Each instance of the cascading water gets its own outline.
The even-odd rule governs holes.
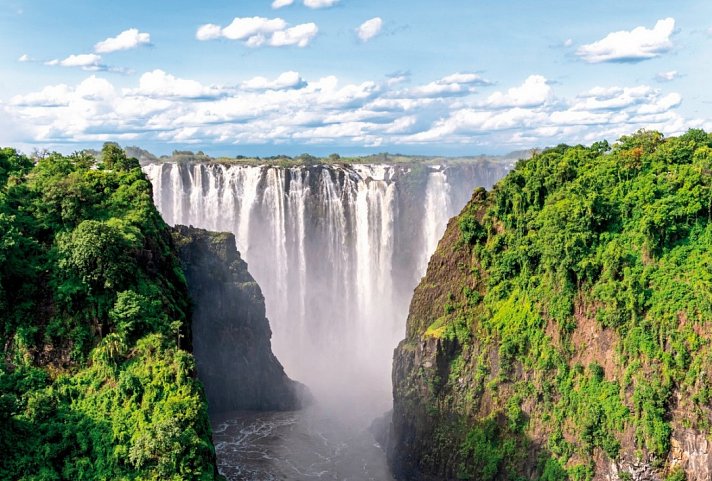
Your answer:
[[[423,274],[426,270],[429,257],[434,251],[440,238],[445,230],[448,219],[458,213],[453,210],[450,195],[450,186],[448,183],[446,174],[442,171],[438,170],[433,172],[428,176],[425,194],[425,209],[423,226],[424,254],[420,259],[418,266],[418,273]]]
[[[327,165],[294,167],[227,165],[216,163],[166,163],[148,164],[143,168],[154,185],[154,201],[167,223],[191,225],[217,231],[233,231],[239,248],[264,294],[268,316],[273,332],[273,350],[291,377],[308,385],[318,402],[334,415],[346,419],[347,425],[363,428],[375,417],[390,409],[391,402],[390,368],[393,349],[404,334],[405,319],[411,293],[424,271],[449,218],[464,206],[475,186],[490,186],[507,171],[504,164],[449,166],[423,165]]]

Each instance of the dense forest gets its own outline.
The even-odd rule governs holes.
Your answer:
[[[153,205],[151,187],[135,158],[128,158],[116,144],[106,144],[99,159],[85,152],[67,156],[52,154],[32,160],[11,149],[0,150],[0,395],[0,479],[44,481],[59,480],[218,479],[204,392],[195,375],[194,359],[190,353],[190,309],[184,275],[175,256],[170,233]]]
[[[702,454],[712,414],[712,136],[696,129],[678,137],[666,138],[658,132],[640,131],[613,144],[598,142],[589,147],[559,145],[522,162],[489,192],[479,189],[460,216],[452,221],[411,304],[406,340],[397,349],[394,370],[395,409],[392,463],[403,479],[470,479],[480,481],[534,479],[545,481],[608,479],[709,479],[689,462],[698,443]]]
[[[396,475],[404,479],[587,481],[597,478],[691,480],[706,479],[689,461],[712,426],[712,134],[693,130],[669,139],[656,132],[641,131],[615,142],[549,148],[522,162],[489,192],[479,188],[463,212],[452,220],[413,299],[405,339],[397,349],[394,362],[394,417],[389,452]],[[135,158],[129,158],[116,144],[106,144],[101,153],[52,154],[29,158],[9,148],[0,151],[0,480],[218,480],[205,398],[191,353],[190,308],[185,278],[168,228],[153,205],[151,187]]]

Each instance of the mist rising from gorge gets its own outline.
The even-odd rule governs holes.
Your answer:
[[[504,164],[476,164],[446,167],[441,165],[378,165],[277,167],[168,162],[147,164],[144,168],[154,186],[154,201],[167,223],[190,225],[216,231],[234,232],[238,248],[248,263],[250,271],[262,289],[273,334],[273,350],[291,377],[308,385],[320,406],[351,425],[364,426],[392,406],[390,372],[392,351],[403,336],[409,300],[447,223],[466,202],[475,186],[490,186],[507,170]]]

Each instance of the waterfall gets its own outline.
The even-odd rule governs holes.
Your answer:
[[[438,242],[444,231],[449,218],[456,214],[452,208],[452,202],[450,196],[450,187],[448,183],[446,174],[440,170],[435,170],[428,175],[425,193],[425,212],[423,222],[423,235],[425,256],[421,256],[417,271],[424,273],[426,268],[429,254],[435,251]]]
[[[452,176],[444,166],[353,165],[288,167],[165,162],[145,165],[144,170],[153,184],[155,203],[168,225],[182,224],[235,233],[238,248],[263,291],[273,334],[273,349],[290,376],[309,385],[318,394],[336,390],[365,391],[374,411],[387,409],[390,404],[390,365],[393,348],[404,335],[405,318],[411,293],[423,273],[449,218],[461,209],[475,186],[489,186],[504,173],[505,168],[460,169]]]

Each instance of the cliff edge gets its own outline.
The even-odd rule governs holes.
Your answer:
[[[402,480],[675,481],[706,481],[712,478],[712,450],[708,445],[712,414],[712,332],[712,136],[696,129],[681,136],[667,139],[657,132],[642,131],[621,138],[613,147],[602,141],[589,147],[560,145],[522,162],[489,192],[479,188],[461,214],[451,221],[411,302],[406,337],[395,350],[393,370],[394,410],[388,449],[389,461],[396,476]]]
[[[192,344],[199,377],[205,386],[209,409],[211,413],[238,410],[290,410],[299,408],[306,391],[304,386],[289,379],[280,363],[271,351],[271,331],[265,313],[264,298],[259,286],[250,274],[236,247],[234,234],[215,232],[178,225],[173,230],[173,236],[186,277],[189,292],[193,302],[192,323]]]

